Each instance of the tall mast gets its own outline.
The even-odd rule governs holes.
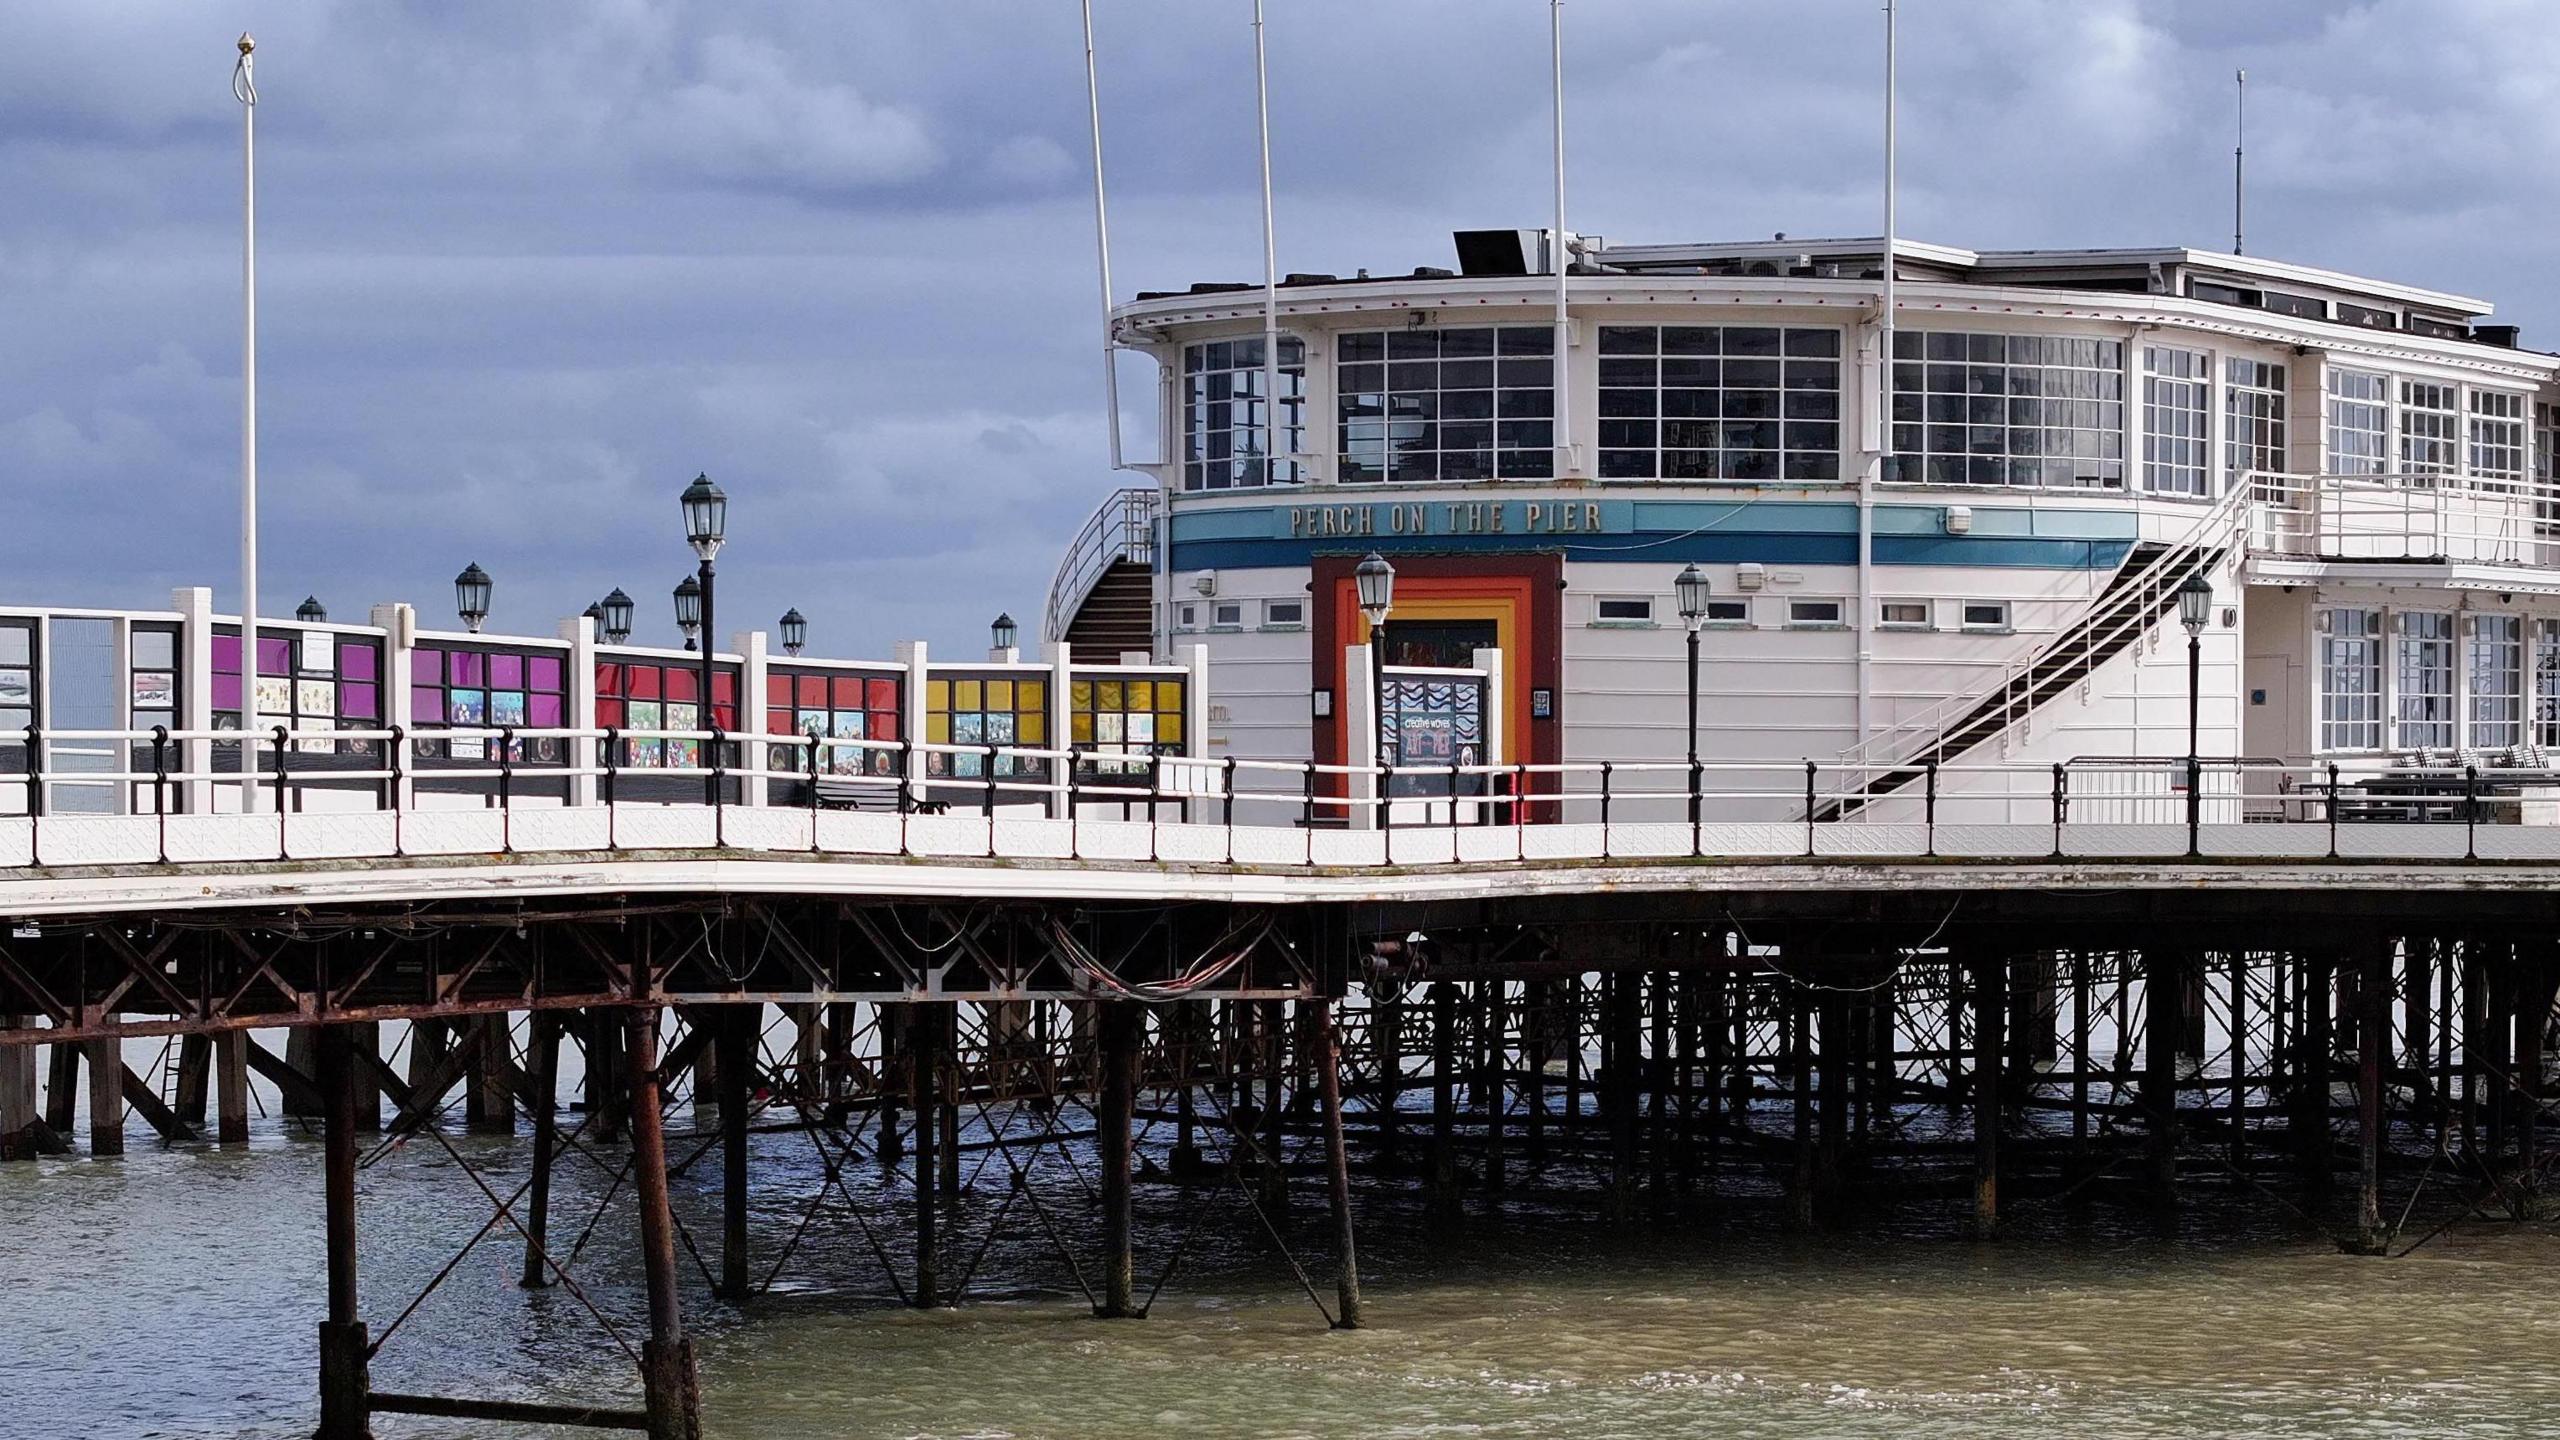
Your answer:
[[[255,810],[257,801],[252,772],[256,750],[251,734],[258,725],[258,626],[255,187],[254,120],[257,97],[253,75],[254,39],[245,32],[239,39],[232,88],[243,115],[243,289],[240,573],[241,577],[242,766],[241,807],[244,814]]]
[[[2234,256],[2243,254],[2245,118],[2245,101],[2246,71],[2242,69],[2236,72],[2236,115],[2233,206],[2234,222]]]
[[[1102,353],[1108,414],[1110,465],[1115,472],[1124,468],[1121,418],[1111,314],[1113,295],[1109,245],[1092,10],[1091,0],[1082,0],[1084,52],[1093,170],[1093,192],[1098,270],[1104,332]]]
[[[1572,393],[1569,378],[1569,328],[1566,239],[1566,167],[1564,89],[1561,52],[1563,0],[1551,0],[1551,71],[1553,134],[1554,221],[1550,257],[1554,280],[1554,435],[1557,477],[1562,478],[1572,465]]]
[[[1264,484],[1276,483],[1282,456],[1287,453],[1281,421],[1282,398],[1279,388],[1276,252],[1271,158],[1264,0],[1254,0],[1252,25],[1254,37],[1258,109],[1264,274],[1264,333],[1263,398],[1265,411]]]

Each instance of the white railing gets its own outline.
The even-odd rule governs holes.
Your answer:
[[[2132,574],[2110,579],[2110,588],[2048,644],[2007,663],[1980,683],[1880,729],[1843,751],[1839,760],[1874,780],[1929,760],[1944,762],[1961,757],[1947,748],[1951,737],[1968,727],[1987,708],[1997,709],[1999,733],[2022,723],[2038,703],[2039,678],[2057,669],[2085,673],[2104,657],[2134,642],[2162,617],[2171,593],[2206,552],[2228,549],[2249,501],[2246,481],[2199,515],[2186,532]]]
[[[2248,543],[2253,553],[2299,559],[2434,562],[2560,567],[2560,495],[2550,485],[2445,474],[2256,475]]]
[[[415,752],[421,737],[398,729],[309,730],[249,738],[246,758],[239,732],[48,731],[29,738],[102,747],[121,767],[54,776],[20,750],[21,775],[0,774],[0,880],[50,884],[59,868],[175,867],[423,857],[701,852],[1328,868],[1603,860],[1716,861],[1976,859],[2021,862],[2389,859],[2560,863],[2560,772],[2419,765],[2375,775],[2241,758],[2090,757],[2050,765],[1925,763],[1919,784],[1871,790],[1857,771],[1817,764],[1658,761],[1380,767],[673,730],[537,730],[482,726],[433,732],[433,742],[478,747],[471,764]],[[64,794],[91,786],[130,787],[123,813],[60,813]],[[692,763],[636,766],[625,762],[654,741],[660,749]],[[530,761],[535,741],[564,741],[569,763]],[[214,813],[184,810],[191,784],[209,782]],[[187,770],[184,758],[197,742],[214,741],[211,768]],[[320,744],[336,766],[301,768]]]
[[[1049,589],[1043,631],[1043,638],[1052,643],[1062,639],[1080,607],[1113,562],[1123,559],[1153,565],[1156,528],[1162,509],[1162,492],[1152,487],[1129,487],[1113,492],[1096,509],[1066,549]]]

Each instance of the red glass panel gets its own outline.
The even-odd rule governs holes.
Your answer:
[[[893,711],[899,708],[898,695],[898,681],[888,678],[875,678],[867,681],[868,691],[867,707],[874,710]]]
[[[715,671],[712,679],[714,703],[726,701],[732,703],[736,700],[737,677],[733,672],[723,671]]]
[[[631,665],[626,667],[626,697],[635,700],[651,700],[660,698],[661,671],[657,666]]]
[[[617,697],[621,695],[623,682],[622,667],[618,662],[599,662],[596,667],[596,686],[599,697]]]
[[[665,697],[670,702],[687,702],[696,700],[699,695],[699,675],[690,668],[670,668],[659,671]]]
[[[900,738],[899,717],[894,710],[871,712],[866,723],[870,738],[893,741]]]
[[[596,718],[599,727],[610,727],[622,725],[624,717],[624,703],[619,699],[610,699],[600,698],[596,703]]]
[[[765,699],[768,705],[787,705],[791,704],[792,686],[792,677],[781,674],[769,674]]]
[[[766,723],[767,734],[786,735],[794,733],[795,729],[793,712],[789,709],[773,708],[767,710]]]
[[[797,678],[796,704],[801,708],[826,709],[829,680],[825,677],[817,675],[804,675]]]
[[[735,710],[732,704],[715,702],[713,709],[713,726],[726,732],[736,729]]]

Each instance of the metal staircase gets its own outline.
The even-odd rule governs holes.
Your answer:
[[[1154,648],[1153,578],[1162,508],[1161,492],[1150,486],[1117,490],[1100,505],[1067,548],[1051,585],[1043,629],[1046,641],[1065,641],[1076,649],[1102,657]]]
[[[2022,725],[2041,706],[2086,683],[2102,664],[2137,645],[2175,607],[2177,589],[2192,574],[2212,570],[2234,549],[2253,485],[2245,479],[2202,515],[2175,543],[2140,542],[2073,625],[2037,650],[2008,665],[1983,686],[1950,698],[1844,752],[1841,761],[1858,780],[1837,797],[1815,807],[1811,819],[1824,822],[1849,818],[1876,801],[1922,781],[1933,763],[1950,763]]]

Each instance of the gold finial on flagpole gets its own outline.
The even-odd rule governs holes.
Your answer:
[[[241,55],[248,56],[254,51],[255,45],[253,37],[245,31],[237,42],[237,47]]]

